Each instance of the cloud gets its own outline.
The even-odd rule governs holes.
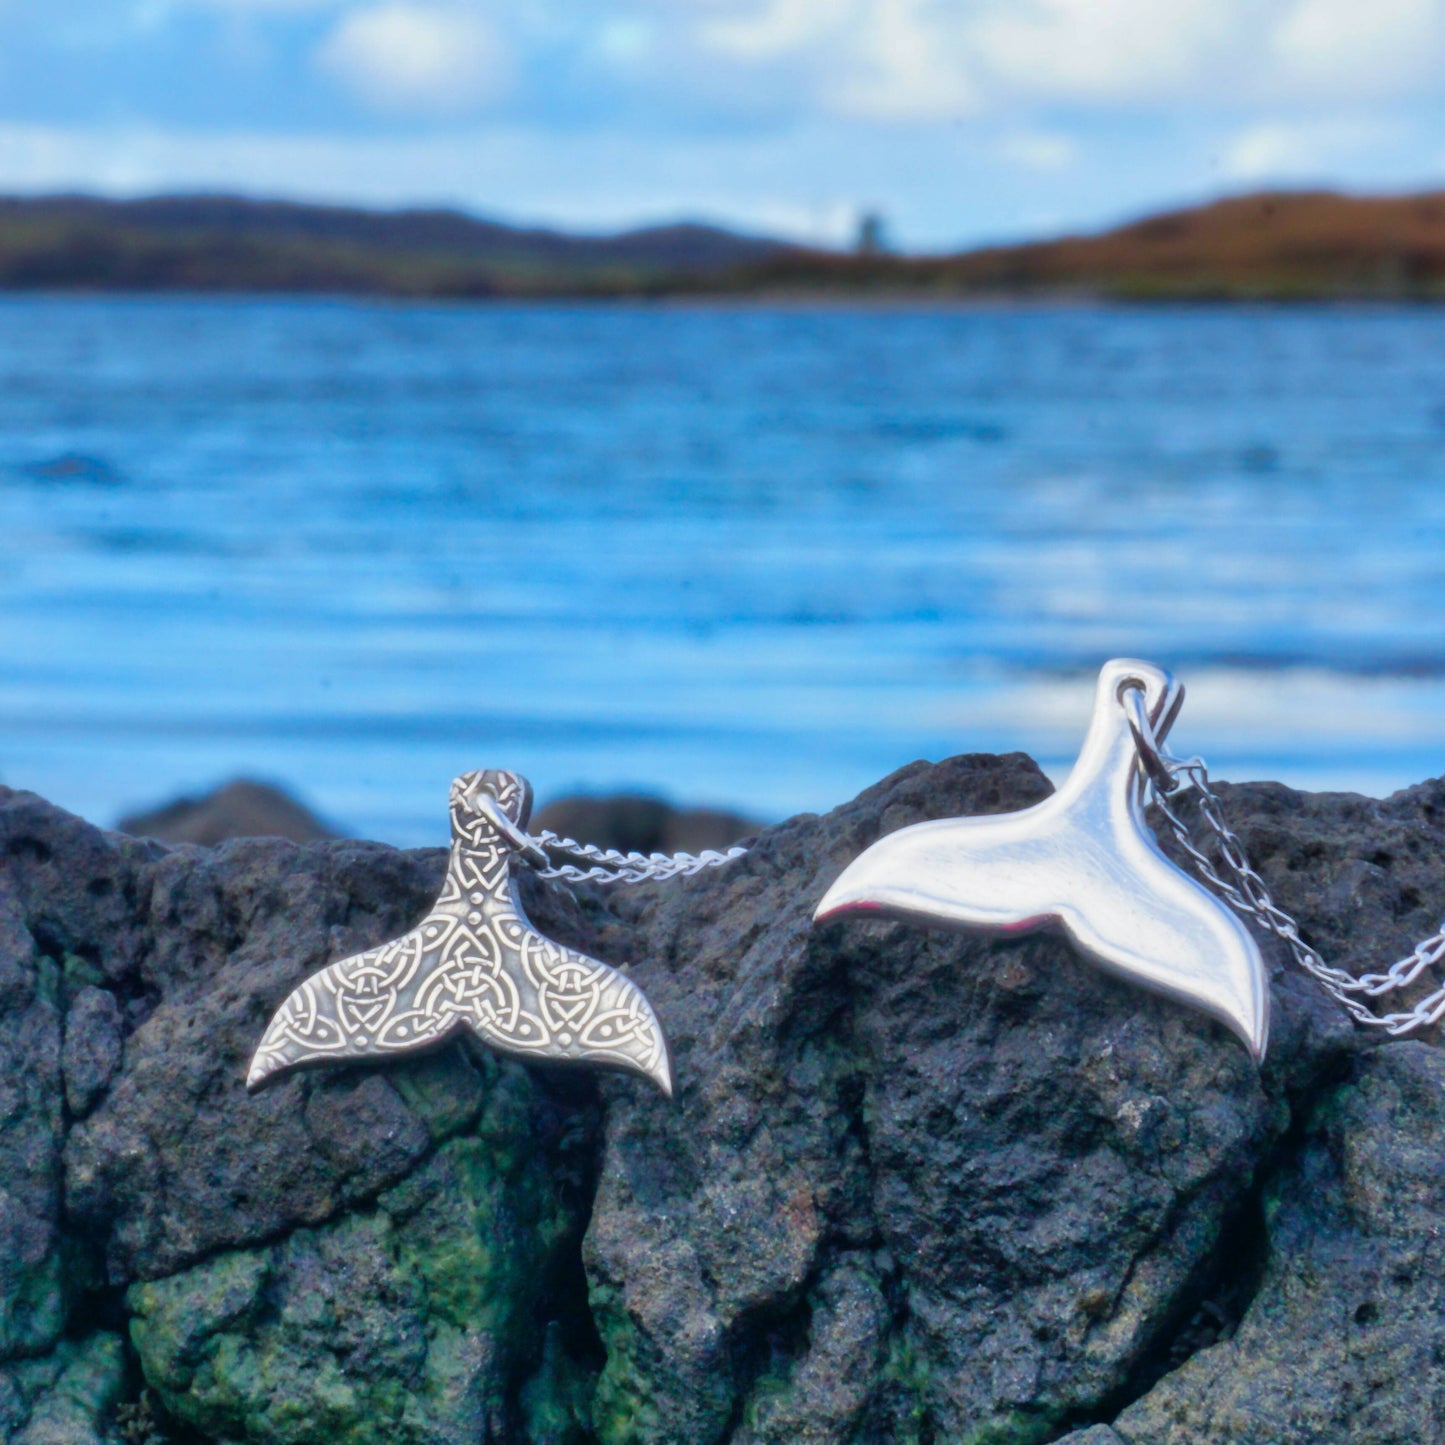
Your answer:
[[[1188,105],[1245,108],[1284,101],[1306,105],[1343,96],[1395,96],[1403,85],[1439,90],[1445,67],[1445,0],[1055,0],[707,0],[684,8],[681,32],[696,47],[740,69],[787,71],[799,103],[819,113],[908,122],[993,113],[1001,116],[1033,104],[1096,110],[1157,108],[1162,116]]]
[[[874,0],[864,21],[856,30],[855,73],[841,83],[823,90],[824,99],[839,113],[891,121],[946,120],[974,113],[981,105],[970,70],[938,6],[930,0]]]
[[[856,7],[848,0],[765,0],[764,4],[751,6],[742,12],[703,18],[698,27],[698,34],[704,46],[742,60],[754,61],[769,60],[791,53],[828,36],[849,19]]]
[[[1068,135],[1041,131],[1022,131],[1004,135],[998,146],[998,155],[1007,163],[1038,172],[1056,172],[1069,168],[1079,160],[1080,152],[1077,142]]]
[[[979,60],[1000,85],[1012,91],[1059,99],[1113,102],[1160,97],[1215,70],[1222,51],[1227,52],[1240,33],[1238,6],[1229,0],[1018,0],[993,9],[973,25],[970,38]]]
[[[375,108],[394,112],[432,114],[474,110],[500,100],[510,86],[510,61],[496,32],[483,16],[467,8],[394,1],[344,15],[316,54],[319,65]]]
[[[1247,19],[1256,10],[1251,0],[761,0],[740,7],[736,0],[715,0],[690,18],[693,43],[739,67],[766,68],[790,62],[811,103],[824,112],[890,121],[947,120],[1041,102],[1104,106],[1174,97],[1182,85],[1204,93],[1229,87],[1237,61],[1258,45]],[[1426,0],[1385,0],[1394,5]]]
[[[603,0],[176,0],[148,0],[163,9],[245,17],[253,30],[272,36],[277,57],[330,28],[317,53],[323,74],[377,111],[408,115],[459,113],[510,100],[511,114],[633,123],[706,132],[721,126],[783,127],[836,117],[895,127],[985,118],[1003,127],[1055,133],[1094,116],[1151,114],[1164,127],[1181,115],[1315,112],[1323,101],[1394,103],[1403,86],[1416,95],[1445,91],[1445,0]],[[335,85],[324,98],[297,97],[293,112],[311,122],[337,100]],[[95,8],[103,0],[71,0]]]
[[[692,23],[691,40],[703,50],[741,68],[791,67],[787,81],[825,113],[890,121],[949,119],[976,111],[978,100],[960,42],[954,0],[766,0],[761,4],[715,6]]]
[[[1269,121],[1252,124],[1239,132],[1229,141],[1223,156],[1223,171],[1229,180],[1251,184],[1284,181],[1321,181],[1343,166],[1379,149],[1398,147],[1403,138],[1397,125],[1366,117]]]
[[[1271,35],[1271,48],[1294,80],[1337,94],[1397,93],[1402,86],[1426,83],[1438,85],[1441,67],[1445,62],[1445,5],[1436,0],[1300,0],[1287,11]]]

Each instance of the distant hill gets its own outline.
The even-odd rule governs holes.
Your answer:
[[[376,211],[215,196],[167,196],[133,201],[59,196],[0,200],[0,289],[291,291],[462,297],[570,292],[621,293],[687,284],[702,275],[714,279],[782,257],[794,249],[781,241],[754,238],[703,225],[681,224],[640,229],[609,236],[578,236],[545,229],[516,228],[447,210]]]
[[[908,290],[961,295],[1086,295],[1125,299],[1378,299],[1445,300],[1445,192],[1396,197],[1353,197],[1317,191],[1259,193],[1159,214],[1097,234],[974,250],[955,255],[895,260],[857,257],[779,256],[764,263],[771,284]]]
[[[684,223],[595,237],[512,227],[447,210],[376,211],[208,196],[115,202],[75,196],[0,200],[0,289],[288,291],[439,297],[811,294],[900,294],[949,297],[1076,295],[1120,299],[1395,299],[1445,301],[1445,193],[1365,199],[1321,191],[1262,193],[1159,214],[1100,233],[936,256],[853,255]]]

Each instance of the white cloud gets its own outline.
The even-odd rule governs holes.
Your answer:
[[[1392,94],[1405,85],[1440,87],[1445,67],[1445,0],[702,0],[683,13],[682,29],[703,52],[745,68],[789,65],[800,96],[822,112],[889,121],[939,120],[1041,104],[1175,108],[1190,102],[1233,106]]]
[[[975,112],[978,101],[960,40],[956,0],[764,0],[741,8],[724,0],[693,20],[692,39],[706,52],[741,66],[775,66],[788,62],[793,68],[790,80],[779,84],[802,85],[824,112],[889,121],[937,120]]]
[[[645,103],[673,103],[683,115],[719,102],[734,116],[858,119],[895,125],[994,114],[1025,130],[1057,123],[1031,107],[1067,106],[1088,110],[1155,108],[1161,116],[1192,105],[1286,109],[1329,100],[1392,96],[1403,87],[1440,89],[1445,66],[1445,0],[613,0],[530,0],[505,6],[501,0],[150,0],[158,5],[200,7],[252,17],[330,7],[340,12],[319,54],[326,69],[377,108],[405,112],[461,111],[497,101],[510,86],[509,51],[538,57],[587,56],[610,72],[609,97],[640,86]]]
[[[692,40],[705,51],[742,66],[768,66],[790,61],[817,106],[832,113],[894,121],[938,120],[1011,107],[1034,99],[1106,104],[1172,95],[1183,84],[1215,90],[1240,52],[1258,48],[1247,20],[1253,0],[755,0],[741,8],[736,0],[715,0],[690,16]],[[1422,0],[1387,0],[1398,5]]]
[[[1388,93],[1424,80],[1438,84],[1441,64],[1445,59],[1445,5],[1439,0],[1300,0],[1291,6],[1272,34],[1271,45],[1289,75],[1307,84],[1349,94]]]
[[[318,63],[376,108],[401,112],[442,113],[472,110],[499,100],[508,88],[510,66],[501,40],[485,18],[471,9],[396,0],[345,15],[319,48]]]
[[[960,51],[955,33],[944,23],[945,15],[932,0],[874,0],[861,24],[854,28],[855,71],[822,93],[839,113],[885,120],[904,121],[949,119],[976,112],[980,101],[968,66]]]
[[[1064,134],[1039,131],[1021,131],[1004,136],[998,147],[998,155],[1007,163],[1038,172],[1056,172],[1069,168],[1079,160],[1079,147],[1072,138]]]
[[[1230,0],[1018,0],[984,15],[971,29],[971,41],[981,62],[1009,89],[1057,98],[1114,101],[1158,97],[1213,71],[1222,51],[1227,51],[1240,34],[1240,11]]]
[[[670,103],[682,117],[705,112],[757,119],[851,117],[894,124],[992,114],[1023,128],[1059,123],[1037,107],[1154,110],[1162,119],[1191,107],[1281,110],[1445,92],[1445,0],[600,0],[276,0],[125,0],[125,11],[169,15],[182,9],[205,10],[283,33],[285,14],[328,13],[334,30],[321,51],[327,69],[376,106],[400,111],[459,110],[497,100],[508,87],[508,52],[516,55],[519,80],[559,60],[568,74],[603,75],[604,103],[627,107],[631,89],[643,108]],[[586,105],[599,98],[578,84],[569,97]]]
[[[1343,164],[1352,162],[1374,150],[1398,146],[1402,138],[1397,127],[1367,117],[1350,119],[1333,117],[1326,119],[1294,120],[1270,120],[1248,126],[1232,137],[1223,156],[1223,171],[1229,180],[1252,184],[1277,181],[1323,180]]]
[[[848,20],[855,7],[850,0],[764,0],[742,12],[702,19],[698,32],[704,46],[743,60],[768,60],[796,51],[827,36]]]

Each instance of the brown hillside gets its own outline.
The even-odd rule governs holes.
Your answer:
[[[1372,298],[1445,300],[1445,192],[1389,198],[1358,198],[1324,191],[1261,193],[1156,215],[1103,233],[912,260],[812,256],[805,262],[782,256],[765,267],[777,284],[802,283],[827,273],[830,286],[901,286],[960,294],[1080,293],[1126,298]]]
[[[1258,194],[1154,216],[1098,236],[1073,238],[1030,246],[992,249],[957,258],[958,274],[978,284],[1006,282],[1012,273],[1031,285],[1080,286],[1233,294],[1398,293],[1415,289],[1445,289],[1445,192],[1398,198],[1351,198],[1328,192]]]

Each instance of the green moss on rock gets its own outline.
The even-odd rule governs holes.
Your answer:
[[[574,1250],[580,1221],[552,1177],[547,1161],[518,1129],[508,1150],[494,1148],[489,1127],[446,1144],[418,1171],[379,1197],[374,1207],[292,1235],[265,1249],[229,1252],[167,1279],[134,1285],[128,1293],[132,1338],[147,1380],[172,1415],[206,1435],[273,1445],[460,1445],[513,1429],[518,1382],[540,1355],[556,1252],[569,1242]],[[556,1413],[535,1389],[530,1415],[550,1422]],[[496,1107],[509,1116],[514,1103],[504,1089]],[[548,1439],[566,1440],[548,1425]]]
[[[108,1428],[125,1388],[127,1372],[122,1337],[111,1332],[97,1332],[81,1340],[66,1340],[46,1356],[14,1363],[0,1369],[0,1435],[14,1445],[99,1445],[108,1438]]]
[[[54,1345],[64,1329],[66,1313],[66,1275],[62,1253],[58,1246],[31,1264],[21,1259],[7,1261],[8,1286],[0,1300],[0,1356],[24,1353]]]
[[[591,1431],[592,1403],[597,1377],[569,1355],[561,1343],[559,1330],[555,1324],[548,1328],[541,1361],[536,1371],[523,1387],[519,1399],[526,1439],[536,1445],[588,1445],[594,1438]]]

